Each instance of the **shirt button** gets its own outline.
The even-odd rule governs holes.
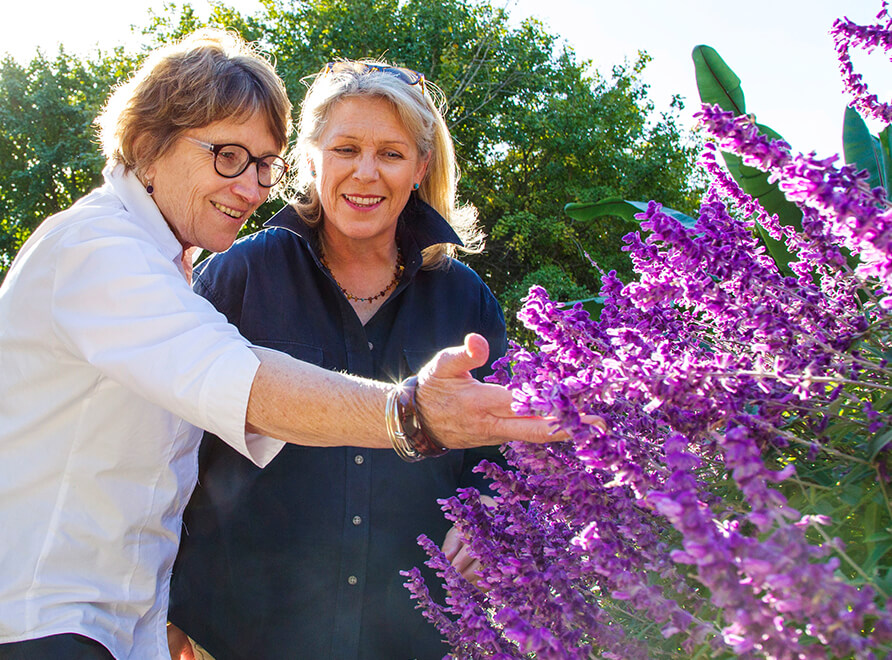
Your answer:
[[[374,346],[372,342],[368,342],[368,346],[369,350],[373,350],[374,348]]]
[[[352,521],[353,525],[357,526],[361,524],[362,522],[362,518],[357,515],[352,518]]]
[[[356,455],[355,454],[354,459],[355,464],[359,465],[363,464],[365,458],[361,455]]]
[[[349,585],[355,585],[358,583],[358,579],[356,576],[352,575],[350,576],[349,576],[347,580]]]

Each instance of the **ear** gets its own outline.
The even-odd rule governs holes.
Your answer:
[[[429,153],[421,159],[416,169],[415,176],[415,181],[420,184],[424,180],[432,155],[433,154]]]
[[[153,181],[157,172],[156,162],[154,161],[147,165],[143,171],[136,173],[145,181]],[[133,152],[138,161],[143,150],[142,148],[145,140],[148,139],[145,135],[139,135],[134,141],[133,148]]]

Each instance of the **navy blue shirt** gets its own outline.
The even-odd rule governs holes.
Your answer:
[[[474,486],[486,491],[486,482],[471,469],[484,457],[500,461],[497,448],[450,452],[444,456],[409,465],[390,450],[288,446],[262,471],[209,433],[202,442],[199,483],[184,517],[185,529],[172,583],[170,618],[219,660],[293,659],[324,660],[434,660],[449,652],[436,630],[416,609],[398,571],[421,566],[431,586],[438,583],[415,539],[422,532],[440,544],[450,526],[436,500],[453,495],[457,487]],[[206,260],[196,271],[194,290],[209,299],[251,341],[329,369],[394,382],[417,372],[439,349],[461,344],[468,331],[482,333],[489,341],[493,360],[506,349],[504,317],[491,291],[471,269],[454,260],[444,269],[421,270],[421,250],[431,244],[460,242],[451,227],[432,208],[413,197],[398,222],[397,236],[406,265],[399,285],[364,327],[317,256],[315,231],[304,225],[290,206],[267,222],[268,228],[237,242],[229,251]],[[475,376],[489,374],[488,366]]]

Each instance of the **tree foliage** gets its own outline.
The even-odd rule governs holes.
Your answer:
[[[606,269],[628,270],[619,254],[620,238],[631,226],[615,217],[576,226],[561,210],[566,203],[615,196],[631,199],[659,198],[685,213],[693,210],[696,196],[689,178],[694,151],[676,120],[682,101],[675,99],[671,111],[657,118],[641,77],[649,58],[643,51],[634,62],[612,63],[608,76],[599,72],[603,63],[580,62],[573,51],[532,18],[513,26],[506,11],[487,2],[407,0],[262,0],[262,11],[247,17],[221,3],[215,6],[207,23],[236,31],[269,50],[297,108],[305,90],[304,79],[335,58],[380,57],[423,72],[442,89],[447,103],[446,118],[454,137],[461,170],[460,195],[479,209],[481,223],[489,238],[485,254],[467,258],[501,298],[510,319],[529,283],[548,282],[553,295],[565,300],[584,298],[598,289],[586,254]],[[25,69],[8,60],[0,71],[0,96],[3,100],[2,147],[7,154],[0,192],[3,219],[0,268],[4,267],[23,237],[45,216],[64,207],[98,181],[101,162],[89,127],[107,91],[148,49],[184,35],[203,24],[190,6],[168,5],[143,28],[140,53],[119,52],[81,60],[62,54],[53,62],[39,56]],[[281,202],[273,201],[257,213],[244,231],[255,231]]]
[[[7,268],[19,246],[44,218],[65,208],[101,181],[102,157],[96,145],[91,125],[107,96],[110,85],[128,74],[132,66],[132,59],[120,50],[90,59],[80,59],[61,50],[53,60],[40,53],[25,67],[8,57],[0,63],[0,273]]]

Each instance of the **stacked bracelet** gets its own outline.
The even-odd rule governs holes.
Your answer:
[[[405,462],[416,462],[428,457],[441,456],[450,450],[435,442],[426,432],[419,416],[415,400],[415,392],[417,384],[417,377],[413,376],[406,379],[392,389],[387,398],[385,417],[387,432],[394,450]]]

